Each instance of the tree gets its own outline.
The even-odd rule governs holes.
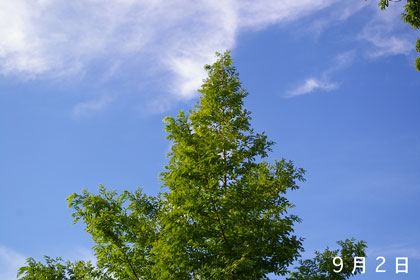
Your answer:
[[[168,164],[160,175],[164,191],[156,197],[144,195],[140,188],[133,192],[125,191],[120,195],[101,186],[98,194],[92,194],[85,190],[80,194],[73,194],[67,198],[69,205],[73,210],[74,223],[82,220],[96,244],[93,248],[98,261],[94,267],[88,263],[80,262],[63,264],[60,260],[46,259],[46,264],[29,259],[26,266],[19,270],[20,279],[45,279],[40,277],[49,273],[63,278],[44,278],[47,279],[248,279],[268,279],[268,274],[287,275],[293,262],[300,258],[303,239],[294,235],[294,225],[301,219],[287,212],[294,206],[285,196],[288,191],[298,189],[298,182],[304,181],[304,169],[294,167],[293,162],[283,159],[270,163],[266,160],[273,144],[264,133],[255,133],[250,124],[250,112],[243,107],[243,100],[248,94],[242,87],[229,52],[217,55],[218,59],[213,65],[204,67],[209,74],[200,89],[201,97],[195,108],[186,114],[181,110],[176,118],[169,117],[165,118],[167,137],[172,143]],[[303,261],[289,279],[298,279],[311,275],[309,279],[325,279],[312,277],[330,275],[331,270],[315,269],[318,264],[331,268],[332,257],[340,252],[326,250],[324,254],[317,253],[314,260]],[[343,248],[341,252],[347,261],[354,255],[364,257],[364,241],[347,240],[340,243]],[[353,275],[346,272],[334,274],[333,279],[346,279]]]
[[[53,259],[45,256],[45,265],[41,262],[37,262],[32,258],[27,258],[27,266],[20,268],[18,276],[24,274],[20,279],[25,280],[95,280],[112,280],[115,278],[108,276],[103,272],[94,267],[90,262],[78,261],[72,263],[69,261],[65,262],[60,258]]]
[[[219,55],[219,61],[211,67],[207,67],[209,76],[200,90],[202,99],[188,116],[182,112],[175,118],[165,118],[168,138],[173,142],[169,164],[161,176],[165,186],[171,191],[165,194],[167,210],[163,212],[161,238],[156,247],[158,274],[179,275],[180,279],[185,279],[192,271],[195,277],[202,279],[242,279],[246,276],[250,279],[259,279],[271,271],[282,275],[287,272],[287,267],[296,259],[301,248],[301,240],[292,234],[293,224],[299,220],[296,216],[285,214],[292,205],[283,195],[290,189],[297,189],[296,181],[302,181],[304,170],[294,168],[293,163],[283,160],[270,164],[264,161],[257,162],[257,158],[265,158],[272,144],[264,134],[255,134],[250,127],[250,114],[243,106],[243,99],[247,94],[241,85],[229,54]]]
[[[407,2],[404,6],[404,11],[402,14],[402,19],[404,22],[409,24],[412,28],[416,30],[420,28],[420,1],[416,0],[407,0]],[[399,2],[402,0],[391,1],[393,0],[380,0],[379,5],[379,7],[383,10],[384,10],[389,6],[389,2]],[[417,57],[415,61],[415,65],[417,70],[420,71],[420,57]],[[417,40],[416,47],[416,51],[420,53],[420,36]]]
[[[366,257],[365,251],[366,245],[363,241],[355,242],[355,239],[347,239],[344,241],[338,241],[337,243],[341,248],[332,251],[328,248],[321,252],[316,251],[314,259],[300,260],[300,266],[296,267],[296,271],[290,273],[288,280],[342,280],[350,278],[353,274],[354,262],[354,257]],[[341,256],[342,263],[336,266],[333,261],[336,256]],[[341,270],[339,273],[335,272]],[[358,274],[360,271],[357,271]]]

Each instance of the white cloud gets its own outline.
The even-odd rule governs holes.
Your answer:
[[[338,85],[334,83],[324,81],[324,82],[314,78],[307,78],[303,84],[292,90],[288,91],[288,93],[284,96],[288,98],[289,98],[298,96],[308,94],[316,90],[321,90],[328,91],[336,89]]]
[[[113,100],[114,99],[108,96],[103,96],[98,99],[92,99],[92,100],[76,104],[73,109],[72,114],[73,117],[77,119],[80,118],[85,117],[97,112],[101,111],[105,109],[112,103]]]
[[[369,2],[365,1],[343,1],[339,2],[336,2],[326,15],[318,17],[312,20],[309,24],[305,24],[299,31],[299,36],[309,36],[317,38],[328,28],[335,25],[340,24],[348,19],[369,5]]]
[[[360,33],[358,37],[361,40],[367,41],[372,46],[367,52],[368,57],[377,57],[391,55],[407,55],[414,50],[416,39],[416,34],[409,29],[407,24],[403,23],[401,20],[401,14],[403,10],[403,3],[391,3],[390,7],[384,11],[380,10],[376,5],[372,7],[374,15],[371,21],[367,23]]]
[[[73,261],[81,260],[86,261],[90,261],[91,263],[91,264],[95,266],[97,262],[97,260],[92,250],[89,249],[84,247],[76,247],[74,250],[73,254],[71,254],[68,258],[68,260]]]
[[[365,29],[366,34],[363,34],[363,38],[372,44],[374,48],[371,49],[367,54],[372,57],[376,57],[390,55],[396,55],[400,54],[407,55],[413,50],[413,46],[415,45],[414,40],[410,40],[409,36],[400,36],[392,35],[386,36],[386,32],[372,31],[366,31]]]
[[[368,248],[367,253],[368,256],[383,256],[404,257],[408,257],[409,259],[413,258],[414,259],[420,259],[420,251],[417,247],[412,244],[404,243],[405,244],[401,243],[402,244],[395,244],[389,245],[379,248]]]
[[[334,73],[342,70],[350,66],[354,59],[355,55],[355,51],[347,51],[336,56],[333,61],[330,67],[325,70],[321,73],[320,78],[311,77],[306,79],[302,84],[286,92],[284,96],[286,98],[290,98],[308,94],[317,90],[324,91],[329,91],[337,89],[339,85],[335,82],[331,82],[331,77]]]
[[[214,61],[214,52],[233,48],[238,33],[245,29],[260,29],[270,25],[297,19],[327,7],[337,1],[333,0],[314,1],[310,0],[259,1],[243,0],[212,1],[208,0],[195,1],[179,0],[170,1],[158,0],[115,0],[103,1],[91,0],[87,1],[45,0],[2,0],[0,4],[0,73],[4,75],[17,75],[21,77],[43,78],[60,77],[64,75],[82,75],[89,72],[91,67],[100,61],[102,68],[112,69],[134,61],[138,64],[137,69],[147,72],[149,68],[159,69],[160,72],[170,71],[170,80],[164,82],[170,92],[178,98],[187,99],[194,97],[196,90],[205,76],[203,65]],[[114,72],[104,70],[104,76],[110,76]]]
[[[406,23],[402,22],[401,15],[404,9],[404,2],[391,2],[389,7],[383,11],[379,8],[376,1],[358,1],[356,2],[351,1],[347,2],[337,2],[326,16],[317,18],[308,26],[304,26],[311,35],[318,36],[328,27],[342,22],[347,20],[352,16],[367,7],[369,8],[369,13],[372,15],[370,20],[365,24],[357,37],[360,40],[366,41],[371,45],[371,49],[367,52],[370,57],[376,57],[388,55],[409,54],[414,48],[416,37],[412,29],[410,29]]]
[[[352,64],[354,60],[356,55],[354,50],[350,50],[336,55],[330,68],[329,68],[324,72],[324,76],[344,69],[348,67]]]
[[[152,83],[170,93],[173,100],[187,100],[196,96],[196,92],[205,76],[202,65],[214,62],[214,52],[234,48],[239,33],[249,30],[259,30],[275,24],[288,23],[320,11],[328,7],[333,7],[325,16],[314,21],[308,28],[315,34],[319,34],[330,24],[346,20],[367,5],[364,1],[349,4],[334,0],[282,0],[267,0],[263,1],[239,0],[214,1],[210,0],[175,0],[171,1],[157,0],[110,0],[106,1],[90,0],[81,1],[51,0],[2,0],[0,6],[0,75],[28,78],[45,79],[67,77],[82,77],[86,74],[94,74],[100,77],[99,82],[105,79],[111,79],[116,75],[134,75],[138,84]],[[400,23],[401,8],[390,7],[386,12],[380,11],[374,2],[374,17],[359,35],[359,39],[369,42],[372,47],[369,56],[407,53],[413,48],[412,36],[396,34],[395,22]],[[75,105],[73,116],[82,116],[106,107],[110,101],[99,100]],[[318,89],[330,90],[335,85],[322,77],[317,77],[307,80],[298,92],[308,92]]]
[[[376,3],[361,2],[356,5],[338,3],[339,7],[334,7],[333,14],[314,20],[308,30],[316,37],[320,35],[329,25],[346,20],[351,16],[367,6],[371,9],[373,15],[371,20],[366,23],[356,37],[349,36],[348,40],[357,40],[368,43],[368,47],[364,52],[368,58],[374,58],[392,55],[409,55],[414,49],[416,39],[416,35],[406,24],[401,21],[401,14],[403,10],[403,3],[393,3],[387,10],[383,11],[378,8]],[[300,85],[286,93],[284,97],[288,98],[307,94],[317,90],[331,91],[337,88],[338,84],[331,81],[331,76],[335,73],[344,69],[351,65],[355,57],[356,49],[337,55],[331,66],[316,77],[311,77],[307,79]]]
[[[247,1],[236,1],[239,12],[240,26],[245,28],[260,29],[272,24],[277,24],[281,22],[291,21],[321,10],[336,2],[336,0],[320,0],[316,1],[308,0],[302,0],[298,1],[294,0],[286,0],[280,1],[276,0],[256,1],[249,0]]]
[[[11,249],[3,247],[0,246],[0,279],[5,280],[15,280],[16,278],[18,269],[25,264],[26,258],[26,257],[15,251]]]

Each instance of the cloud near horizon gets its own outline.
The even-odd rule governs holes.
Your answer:
[[[15,280],[16,278],[18,269],[25,264],[26,258],[26,257],[19,253],[11,249],[4,247],[0,246],[0,279],[5,280]]]

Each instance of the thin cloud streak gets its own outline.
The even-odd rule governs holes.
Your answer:
[[[291,98],[308,94],[318,90],[319,91],[331,91],[336,89],[340,86],[338,83],[330,81],[333,74],[342,70],[350,66],[354,59],[355,55],[355,51],[347,51],[336,56],[333,61],[332,65],[330,67],[323,71],[319,78],[313,77],[308,78],[300,85],[286,92],[286,94],[282,97],[287,98]]]
[[[355,15],[361,11],[370,4],[366,1],[360,1],[356,2],[350,1],[348,2],[337,2],[329,12],[328,14],[324,16],[318,17],[310,22],[310,24],[305,24],[299,31],[299,36],[310,36],[316,39],[329,28],[334,25],[341,24],[345,21],[349,20],[349,18]]]
[[[92,99],[92,100],[76,104],[73,109],[72,112],[72,117],[76,119],[78,119],[89,116],[93,114],[104,110],[113,102],[113,98],[108,96],[103,96],[98,99]]]
[[[403,11],[403,3],[393,3],[387,10],[383,11],[374,6],[373,17],[364,27],[358,36],[359,40],[365,41],[370,44],[370,48],[366,53],[367,57],[374,58],[392,55],[409,55],[414,49],[416,38],[415,33],[410,30],[407,33],[408,26],[401,21],[401,14]]]
[[[309,78],[305,80],[305,81],[302,85],[288,92],[285,96],[286,98],[290,98],[303,95],[308,94],[316,90],[321,90],[328,91],[336,89],[338,86],[337,84],[328,82],[322,82],[314,78]]]
[[[384,247],[378,248],[371,248],[367,250],[367,254],[373,256],[385,256],[402,257],[406,257],[416,259],[420,259],[420,250],[411,244],[392,244],[392,245]]]

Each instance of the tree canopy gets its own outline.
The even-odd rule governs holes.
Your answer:
[[[167,137],[172,143],[165,171],[161,173],[162,191],[157,197],[145,195],[140,188],[131,192],[125,191],[120,194],[100,186],[98,195],[85,190],[80,194],[72,194],[67,199],[69,207],[73,209],[74,223],[82,221],[95,244],[93,248],[97,261],[95,265],[84,261],[68,262],[47,257],[44,262],[29,258],[26,265],[19,270],[18,278],[22,280],[39,279],[185,279],[268,279],[270,274],[288,276],[290,280],[305,279],[346,279],[354,275],[347,270],[337,273],[333,271],[332,257],[340,254],[346,263],[351,264],[354,256],[365,257],[365,242],[348,239],[338,242],[342,250],[316,252],[314,260],[300,260],[304,239],[294,234],[294,225],[302,220],[289,212],[294,205],[286,197],[287,192],[299,189],[298,183],[304,181],[304,170],[296,167],[293,162],[285,159],[268,161],[268,154],[272,149],[273,144],[264,133],[257,133],[251,128],[249,111],[244,108],[244,98],[248,95],[240,81],[229,52],[217,55],[217,61],[212,65],[205,66],[208,76],[199,90],[201,96],[195,107],[187,113],[180,111],[177,116],[165,118]],[[291,267],[299,259],[301,264],[291,273]]]

